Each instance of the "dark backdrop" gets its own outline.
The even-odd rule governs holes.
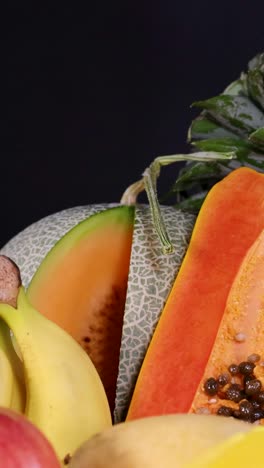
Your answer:
[[[261,3],[237,1],[199,1],[179,2],[175,0],[146,2],[101,0],[96,2],[85,2],[86,8],[72,5],[68,6],[10,6],[1,15],[3,34],[1,44],[1,181],[0,185],[1,217],[0,245],[28,224],[46,215],[70,206],[109,201],[118,201],[126,186],[139,178],[144,168],[158,155],[187,151],[186,136],[188,126],[195,113],[189,108],[193,100],[206,98],[218,93],[245,68],[248,60],[256,53],[264,49],[263,14]],[[177,168],[164,171],[161,183],[167,185],[175,176]]]

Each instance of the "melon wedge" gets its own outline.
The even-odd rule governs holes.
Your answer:
[[[151,217],[149,206],[145,205],[135,205],[135,219],[129,273],[120,352],[119,369],[117,381],[115,412],[114,410],[115,422],[120,422],[124,420],[139,371],[150,341],[173,284],[189,243],[195,219],[195,215],[181,211],[169,206],[161,206],[162,216],[168,230],[169,236],[174,248],[174,253],[170,255],[165,255],[162,250],[160,242]]]
[[[75,338],[88,353],[95,365],[103,382],[110,404],[113,408],[118,365],[120,343],[127,284],[134,220],[134,207],[120,206],[97,213],[80,223],[59,240],[44,259],[32,279],[27,292],[28,297],[33,306],[44,315],[59,325]]]

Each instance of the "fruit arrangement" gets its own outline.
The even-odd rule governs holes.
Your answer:
[[[78,207],[51,215],[28,227],[3,246],[0,253],[0,429],[0,451],[6,467],[61,466],[79,467],[194,466],[247,466],[245,460],[261,467],[261,447],[264,437],[264,315],[263,292],[264,262],[264,159],[264,55],[260,54],[251,61],[247,70],[219,96],[195,103],[203,111],[190,126],[188,137],[194,151],[187,155],[164,156],[156,159],[144,172],[142,179],[127,189],[119,203]],[[157,180],[161,167],[181,160],[187,161],[171,188],[161,199],[174,198],[170,206],[159,203]],[[7,434],[13,430],[18,449],[11,451]],[[144,188],[150,204],[139,204],[136,197]]]

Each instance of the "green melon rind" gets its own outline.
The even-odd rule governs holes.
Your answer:
[[[190,239],[196,216],[175,209],[171,207],[161,207],[163,218],[173,245],[175,249],[173,254],[167,256],[162,253],[160,243],[152,223],[150,211],[148,206],[136,206],[135,219],[130,266],[122,335],[114,417],[116,423],[124,420],[128,406],[142,362],[159,317],[180,267]]]
[[[121,205],[115,204],[98,204],[96,205],[91,205],[75,207],[52,214],[34,223],[26,228],[10,240],[0,251],[0,253],[9,256],[17,264],[21,272],[22,282],[25,288],[28,288],[30,281],[44,258],[58,240],[79,223],[92,215],[104,210]]]
[[[103,231],[113,224],[116,226],[119,225],[126,225],[127,227],[132,229],[134,222],[134,206],[119,205],[110,208],[102,210],[89,216],[80,222],[75,226],[59,239],[45,257],[36,273],[33,276],[28,288],[29,299],[31,296],[32,289],[34,297],[35,284],[37,288],[41,286],[41,278],[49,273],[54,265],[57,264],[84,239],[89,238],[89,235],[95,232],[97,233]],[[89,263],[89,258],[87,260]]]

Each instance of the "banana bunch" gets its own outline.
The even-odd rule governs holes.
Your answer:
[[[22,413],[41,430],[52,444],[62,461],[74,452],[78,446],[93,435],[112,424],[110,411],[106,395],[103,386],[96,370],[89,357],[73,338],[64,331],[33,308],[28,301],[24,289],[21,285],[19,270],[8,257],[0,256],[0,406],[8,407]]]

